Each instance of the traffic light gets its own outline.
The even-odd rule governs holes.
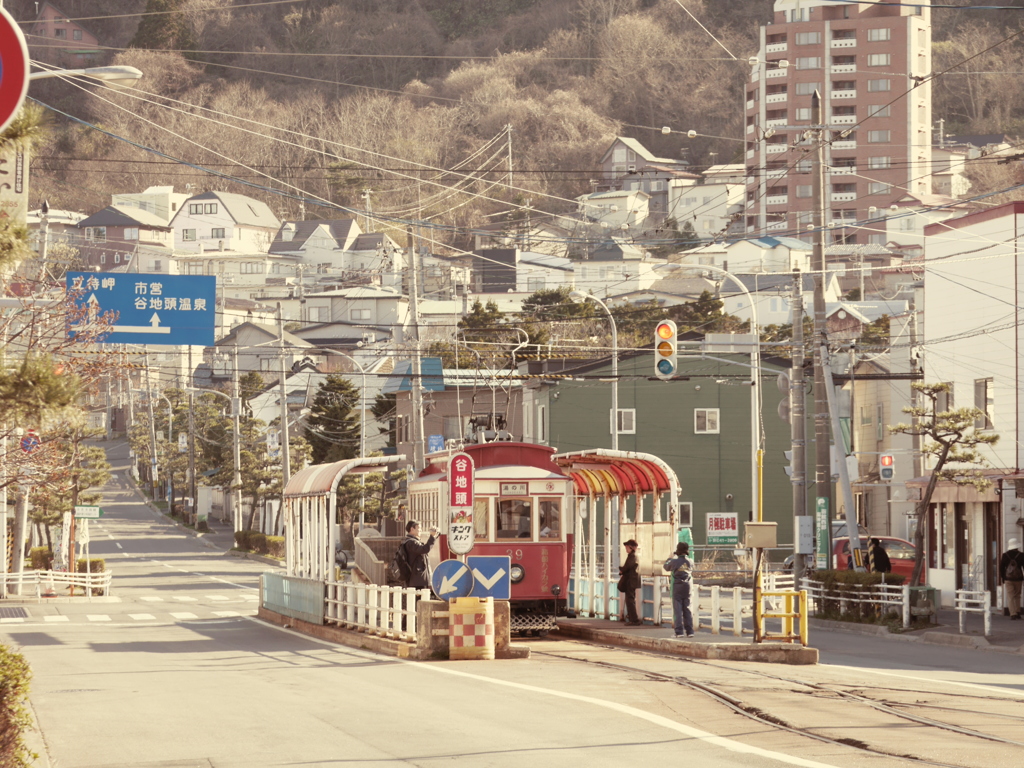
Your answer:
[[[655,330],[655,371],[658,378],[665,380],[672,379],[678,372],[677,348],[677,328],[675,322],[671,320],[664,320],[659,323]]]
[[[880,469],[880,476],[881,480],[888,481],[892,480],[894,476],[894,455],[891,453],[884,453],[880,455],[879,463]]]

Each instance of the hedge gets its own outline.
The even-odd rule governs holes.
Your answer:
[[[284,537],[269,536],[257,531],[239,531],[234,534],[237,549],[280,558],[284,558]]]
[[[52,551],[47,547],[36,547],[31,549],[29,553],[30,567],[34,570],[51,570],[52,566]],[[90,565],[89,571],[93,573],[100,573],[105,571],[105,559],[101,558],[78,558],[76,565],[76,572],[81,573],[87,573],[86,565],[88,561]]]
[[[0,765],[13,768],[29,768],[38,756],[28,749],[24,741],[24,732],[31,727],[31,720],[26,704],[31,673],[28,663],[22,656],[0,643]]]

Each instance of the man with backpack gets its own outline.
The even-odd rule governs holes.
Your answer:
[[[1002,554],[999,567],[1000,580],[1004,585],[1005,604],[1012,620],[1020,620],[1022,589],[1024,582],[1024,554],[1020,550],[1020,543],[1018,539],[1012,537],[1008,542],[1008,550]]]
[[[389,581],[397,581],[401,586],[416,588],[430,588],[426,557],[434,545],[438,532],[436,528],[430,528],[430,537],[426,543],[421,543],[419,537],[420,527],[417,521],[409,521],[406,525],[406,538],[400,545],[393,562],[389,569]]]
[[[693,569],[693,562],[689,556],[689,544],[685,542],[679,542],[674,553],[663,565],[664,570],[672,573],[673,624],[676,637],[694,637],[691,607],[691,573]]]

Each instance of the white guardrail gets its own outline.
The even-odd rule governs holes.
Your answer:
[[[325,623],[362,631],[376,635],[414,642],[417,635],[417,603],[421,600],[429,600],[431,596],[430,590],[339,581],[328,581],[326,585]]]
[[[93,573],[30,570],[20,574],[10,573],[0,575],[0,589],[4,598],[14,595],[23,597],[34,594],[37,599],[58,596],[68,596],[73,586],[76,590],[81,589],[87,597],[91,598],[95,591],[100,591],[103,596],[108,596],[113,573],[109,571]]]
[[[911,621],[911,610],[910,589],[908,585],[875,584],[858,589],[847,585],[840,591],[825,588],[823,583],[802,577],[799,588],[807,591],[810,610],[815,612],[820,611],[829,603],[836,604],[840,614],[849,614],[851,605],[868,606],[882,610],[889,607],[901,614],[903,629],[909,628]]]
[[[691,608],[695,630],[710,629],[712,634],[721,634],[724,630],[736,636],[753,633],[753,628],[744,629],[743,620],[753,615],[754,590],[750,588],[736,587],[707,586],[694,582],[691,593]],[[794,590],[794,579],[792,574],[778,573],[766,573],[762,575],[763,591]],[[671,588],[662,599],[662,613],[671,623],[672,609]],[[769,609],[776,610],[780,607],[775,598],[767,598]]]
[[[956,590],[954,597],[954,608],[958,612],[959,622],[959,634],[965,634],[966,613],[979,613],[983,614],[984,632],[984,637],[991,636],[991,593],[984,590],[980,591]]]

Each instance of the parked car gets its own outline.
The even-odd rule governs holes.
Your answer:
[[[872,538],[877,538],[889,557],[893,574],[904,576],[909,581],[913,571],[916,553],[916,549],[912,543],[903,539],[891,537],[880,536]],[[834,539],[833,552],[836,570],[842,570],[850,568],[850,541],[848,537]],[[870,539],[866,536],[860,540],[866,556],[867,549]],[[922,584],[925,576],[922,572]]]

